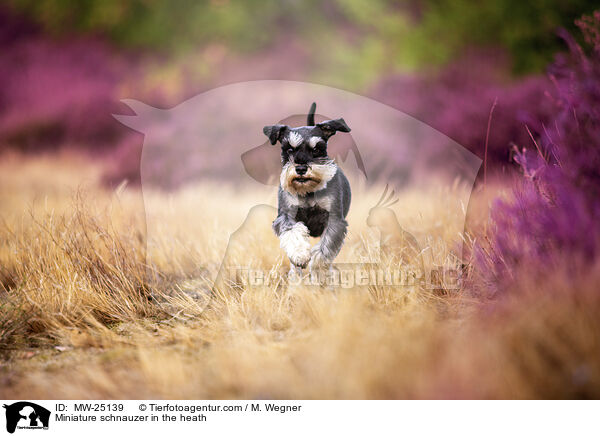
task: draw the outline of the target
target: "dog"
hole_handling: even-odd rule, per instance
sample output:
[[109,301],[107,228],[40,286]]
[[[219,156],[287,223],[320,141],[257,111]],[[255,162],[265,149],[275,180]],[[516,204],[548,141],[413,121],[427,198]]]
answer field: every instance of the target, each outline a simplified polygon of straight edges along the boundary
[[[279,180],[278,199],[278,216],[273,222],[272,227],[292,265],[300,269],[308,267],[311,271],[331,264],[340,251],[347,233],[348,224],[345,219],[350,208],[351,196],[350,184],[342,171],[327,154],[327,141],[338,132],[350,132],[351,130],[342,118],[322,122],[315,125],[314,118],[317,103],[313,103],[310,108],[306,126],[293,128],[282,124],[268,125],[263,128],[263,132],[269,139],[271,145],[281,143],[281,157],[282,169]],[[309,237],[320,237],[320,241],[311,248]]]

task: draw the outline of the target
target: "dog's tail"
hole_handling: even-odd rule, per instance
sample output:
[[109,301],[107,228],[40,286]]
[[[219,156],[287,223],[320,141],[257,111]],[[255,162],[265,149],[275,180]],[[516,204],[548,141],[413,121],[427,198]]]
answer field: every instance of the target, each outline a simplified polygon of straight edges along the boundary
[[315,124],[315,120],[314,116],[316,111],[316,102],[313,102],[309,110],[309,112],[307,118],[307,126],[314,126]]

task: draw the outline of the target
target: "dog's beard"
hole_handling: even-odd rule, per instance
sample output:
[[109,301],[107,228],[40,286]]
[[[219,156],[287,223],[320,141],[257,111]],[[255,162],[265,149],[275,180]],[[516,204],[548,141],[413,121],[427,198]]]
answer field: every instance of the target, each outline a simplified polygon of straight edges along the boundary
[[294,195],[301,196],[324,189],[335,174],[337,170],[337,166],[333,160],[327,160],[322,163],[313,163],[309,164],[306,173],[302,175],[297,174],[295,168],[295,164],[291,162],[286,163],[281,171],[280,182],[282,188]]

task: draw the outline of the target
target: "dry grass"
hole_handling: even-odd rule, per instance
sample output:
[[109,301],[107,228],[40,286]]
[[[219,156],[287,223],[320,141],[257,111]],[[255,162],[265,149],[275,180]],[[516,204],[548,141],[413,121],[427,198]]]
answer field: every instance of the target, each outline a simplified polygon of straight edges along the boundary
[[[359,289],[327,289],[276,284],[248,288],[221,284],[215,297],[205,300],[223,257],[228,238],[223,229],[235,230],[255,203],[275,204],[272,191],[252,192],[228,186],[200,185],[172,194],[146,192],[145,205],[148,217],[146,229],[140,191],[122,186],[113,191],[98,187],[98,169],[72,158],[24,160],[15,157],[4,160],[0,171],[2,214],[0,233],[1,296],[0,335],[3,355],[0,368],[0,397],[63,398],[461,398],[597,397],[600,390],[598,299],[591,283],[553,280],[540,299],[539,284],[523,282],[518,295],[493,303],[459,292],[439,293],[408,287],[373,286]],[[419,217],[407,213],[398,217],[403,228],[409,228],[423,246],[425,268],[469,262],[456,256],[457,233],[450,230],[459,213],[447,199],[461,186],[439,190],[411,190],[399,194],[403,206],[426,202]],[[274,211],[266,206],[253,214],[227,251],[230,263],[269,269],[285,263],[269,225]],[[358,196],[349,218],[351,231],[340,261],[376,260],[377,233],[364,224],[373,204]],[[460,236],[469,242],[484,230],[490,191],[477,193],[470,207],[471,234]],[[576,297],[563,289],[580,288]],[[48,174],[61,174],[49,181]]]

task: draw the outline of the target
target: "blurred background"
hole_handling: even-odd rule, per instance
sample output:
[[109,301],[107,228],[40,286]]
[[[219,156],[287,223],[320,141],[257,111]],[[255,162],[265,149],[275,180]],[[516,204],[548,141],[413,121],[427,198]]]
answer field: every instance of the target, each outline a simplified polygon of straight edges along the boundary
[[[600,107],[600,13],[597,2],[578,0],[434,0],[393,2],[384,0],[267,1],[65,0],[4,0],[0,12],[0,398],[110,398],[600,398]],[[353,130],[342,150],[360,149],[373,187],[354,182],[347,253],[373,252],[392,236],[412,235],[423,248],[426,269],[461,265],[464,292],[449,292],[441,281],[432,292],[402,292],[379,285],[366,292],[317,293],[228,287],[207,311],[197,302],[213,291],[210,279],[219,271],[230,236],[257,203],[276,205],[274,186],[262,185],[263,147],[279,158],[262,133],[261,126],[284,119],[300,123],[313,98],[318,99],[317,116],[344,116]],[[387,112],[412,116],[413,131],[397,121],[386,124],[419,140],[411,142],[421,157],[424,144],[435,150],[436,135],[476,161],[461,145],[483,160],[475,189],[464,183],[434,183],[433,189],[402,185],[395,210],[375,206],[388,180],[365,145],[365,136],[389,147],[380,155],[396,168],[402,153],[392,135],[368,122]],[[218,168],[200,183],[175,190],[139,189],[143,144],[154,140],[169,153],[154,153],[161,147],[144,147],[150,174],[162,176],[159,163],[173,175],[161,188],[183,186],[181,164],[163,158],[182,145],[165,125],[145,137],[135,129],[139,119],[112,116],[142,114],[161,120],[171,119],[174,132],[188,137],[191,151],[201,134],[208,148],[195,148],[196,156],[224,161],[224,152],[234,153],[236,163],[225,170],[178,152],[190,172]],[[285,261],[269,226],[274,216],[261,216],[234,256],[266,269]],[[278,92],[302,100],[301,105],[250,97],[220,98],[229,89],[256,89],[275,78],[282,87],[291,84],[303,92]],[[256,119],[242,136],[233,128],[229,148],[211,142],[227,128],[228,105]],[[257,181],[252,185],[222,182],[245,169]],[[319,86],[342,98],[329,100],[312,95]],[[447,155],[431,153],[440,164],[448,166]],[[361,104],[342,106],[349,94]],[[211,115],[203,118],[188,105]],[[179,117],[181,108],[195,116]]]
[[539,131],[553,109],[544,95],[551,86],[545,69],[566,46],[556,33],[560,27],[576,35],[574,20],[593,11],[594,2],[583,0],[538,0],[525,2],[517,0],[487,0],[482,2],[445,0],[404,1],[370,0],[283,1],[279,2],[222,0],[169,2],[165,0],[118,0],[68,2],[59,0],[7,0],[0,9],[0,83],[0,149],[28,153],[49,152],[66,149],[81,152],[107,164],[102,178],[113,187],[125,179],[139,183],[139,163],[143,137],[114,120],[111,113],[131,113],[119,100],[132,97],[155,107],[169,108],[205,90],[234,82],[261,79],[280,79],[306,81],[336,87],[379,100],[434,127],[483,158],[490,110],[497,99],[488,140],[487,171],[507,171],[510,167],[510,144],[531,144],[525,124],[533,131]]

